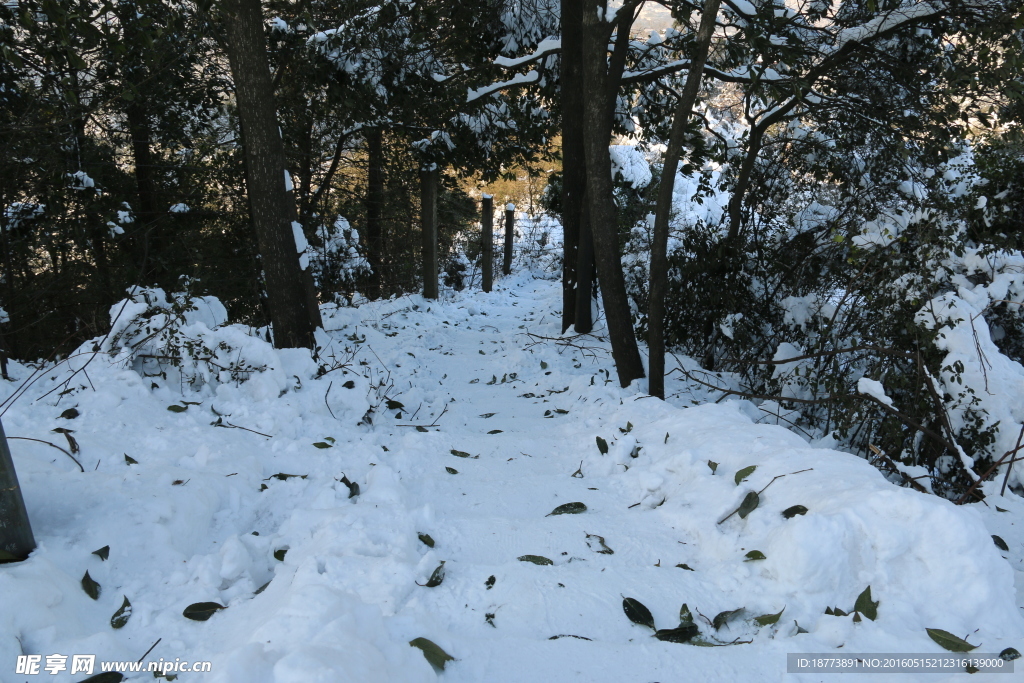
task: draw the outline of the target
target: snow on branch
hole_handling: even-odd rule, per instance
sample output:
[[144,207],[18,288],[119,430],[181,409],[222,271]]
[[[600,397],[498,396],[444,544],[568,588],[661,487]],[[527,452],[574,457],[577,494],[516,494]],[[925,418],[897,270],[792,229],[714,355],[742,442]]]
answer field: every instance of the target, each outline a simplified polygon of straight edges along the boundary
[[540,73],[534,69],[525,74],[517,74],[512,79],[495,83],[476,89],[469,89],[467,99],[468,103],[510,87],[534,83],[538,82],[540,77]]
[[547,38],[539,43],[536,49],[532,54],[516,58],[499,57],[494,60],[495,65],[506,68],[513,68],[537,61],[551,55],[556,54],[561,52],[561,38]]

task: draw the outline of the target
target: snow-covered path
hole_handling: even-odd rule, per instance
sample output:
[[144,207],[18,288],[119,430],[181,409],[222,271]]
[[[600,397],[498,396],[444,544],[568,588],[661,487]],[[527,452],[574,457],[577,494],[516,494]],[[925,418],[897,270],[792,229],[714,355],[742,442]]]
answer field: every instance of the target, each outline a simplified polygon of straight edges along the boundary
[[[137,660],[158,637],[161,643],[146,659],[210,660],[212,673],[181,675],[181,680],[270,682],[399,681],[725,681],[830,680],[826,674],[786,674],[786,652],[943,652],[924,630],[938,627],[982,645],[979,653],[1024,648],[1024,621],[1015,602],[1013,571],[993,545],[980,512],[895,487],[855,456],[814,448],[783,428],[753,424],[743,401],[683,409],[617,386],[604,344],[592,337],[558,343],[556,283],[521,278],[490,295],[474,292],[440,304],[414,297],[325,312],[332,339],[325,352],[349,363],[319,378],[303,353],[262,350],[271,369],[238,386],[228,383],[193,394],[109,364],[92,368],[88,384],[61,400],[19,401],[3,418],[8,435],[52,439],[54,426],[73,427],[85,473],[43,444],[11,441],[40,549],[25,563],[0,567],[0,681],[82,680],[67,673],[13,676],[17,654],[94,653],[106,660]],[[623,610],[623,596],[647,605],[659,630],[680,626],[680,606],[688,604],[705,644],[742,643],[723,648],[657,641],[649,628],[629,622]],[[877,621],[825,615],[826,606],[850,612],[867,585],[878,604]],[[409,641],[427,637],[456,659],[438,675]],[[206,600],[227,606],[203,623],[183,618],[185,606]],[[126,627],[114,631],[108,621],[127,596],[134,608]],[[1010,561],[1020,566],[1024,536],[1004,532]],[[1009,495],[998,503],[1015,522],[1024,516],[1024,500]],[[754,491],[759,493],[757,508],[719,523]],[[78,584],[85,570],[103,587],[96,602]],[[965,675],[899,674],[898,680],[957,680]],[[718,630],[709,623],[717,614],[744,609]],[[586,505],[580,514],[548,514],[567,502]],[[441,585],[424,585],[443,561]],[[57,417],[73,404],[82,414],[73,420]],[[808,510],[787,519],[781,512],[799,504]],[[761,625],[754,618],[780,613],[777,623]],[[109,544],[109,561],[90,553]],[[525,555],[549,559],[550,565],[521,560]],[[361,488],[353,498],[342,474]]]

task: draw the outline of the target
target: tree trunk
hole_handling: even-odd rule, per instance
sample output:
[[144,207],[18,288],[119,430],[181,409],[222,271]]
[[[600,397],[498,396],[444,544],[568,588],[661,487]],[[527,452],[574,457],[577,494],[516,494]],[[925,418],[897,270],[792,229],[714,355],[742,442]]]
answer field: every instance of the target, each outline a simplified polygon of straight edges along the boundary
[[563,264],[562,275],[563,302],[562,309],[562,333],[576,322],[577,255],[586,179],[586,166],[582,126],[584,93],[582,77],[582,40],[583,0],[561,0],[561,20],[562,42],[560,85],[562,128],[562,156],[563,160],[562,181]]
[[580,334],[589,334],[593,328],[592,302],[595,266],[594,257],[593,238],[591,227],[589,205],[585,192],[580,220],[576,268],[577,280],[575,294],[575,308],[574,331]]
[[0,422],[0,563],[24,560],[36,546],[19,484],[2,424]]
[[[585,0],[583,15],[583,80],[585,92],[592,94],[585,100],[583,113],[584,147],[587,170],[587,204],[589,208],[596,267],[615,365],[620,383],[624,387],[645,374],[632,324],[631,315],[622,269],[617,227],[618,223],[617,208],[614,200],[609,146],[616,96],[625,60],[625,50],[628,45],[628,33],[631,23],[623,16],[619,21],[615,52],[608,58],[609,25],[602,19],[606,4],[603,0]],[[635,5],[619,9],[620,14],[626,10],[631,17]]]
[[[136,189],[135,223],[132,230],[131,251],[139,272],[139,284],[154,282],[165,287],[174,283],[166,282],[167,275],[160,265],[159,255],[163,246],[161,216],[157,196],[149,121],[143,105],[136,99],[125,108],[131,141]],[[143,279],[146,273],[150,275],[148,280]]]
[[481,256],[482,286],[483,292],[492,292],[493,278],[493,200],[490,195],[484,195],[481,204],[481,236],[482,252]]
[[366,138],[368,162],[368,171],[367,194],[365,203],[366,217],[366,229],[365,236],[368,262],[372,271],[370,275],[370,298],[378,298],[383,296],[383,278],[382,274],[383,254],[383,238],[382,211],[384,199],[383,154],[383,136],[381,128],[376,127],[366,130]]
[[668,274],[667,245],[675,177],[682,152],[683,137],[700,88],[702,71],[707,57],[721,0],[706,0],[704,5],[687,79],[673,116],[672,126],[665,156],[656,208],[649,278],[648,326],[649,362],[648,373],[650,394],[664,400],[665,334],[664,330],[665,302]]
[[243,133],[249,203],[266,281],[267,300],[276,348],[303,347],[312,348],[314,344],[312,317],[302,270],[300,266],[291,219],[295,212],[294,203],[289,207],[289,197],[285,187],[285,153],[277,120],[268,62],[261,5],[259,0],[224,0],[221,4],[228,42],[228,54]]
[[515,219],[515,206],[511,203],[506,206],[504,230],[503,271],[503,275],[507,276],[511,274],[511,270],[513,254],[513,246]]
[[438,172],[436,168],[420,170],[421,186],[422,253],[423,281],[423,297],[430,299],[435,299],[439,298],[438,285],[439,268],[438,263],[437,199]]

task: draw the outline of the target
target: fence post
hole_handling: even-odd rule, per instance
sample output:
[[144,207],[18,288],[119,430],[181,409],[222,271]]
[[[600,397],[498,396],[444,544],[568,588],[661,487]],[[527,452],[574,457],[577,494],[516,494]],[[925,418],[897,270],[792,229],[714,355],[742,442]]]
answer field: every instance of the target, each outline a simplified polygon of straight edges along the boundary
[[0,422],[0,563],[24,560],[36,546],[4,431]]
[[438,264],[437,195],[438,170],[434,163],[429,167],[420,170],[421,188],[422,253],[423,279],[423,297],[430,299],[438,299],[438,284],[439,268]]
[[504,235],[504,247],[503,274],[507,276],[511,274],[511,270],[513,250],[513,243],[515,219],[515,205],[511,203],[506,204]]
[[482,230],[482,288],[484,292],[491,292],[493,281],[493,201],[491,195],[484,194],[482,198],[482,214],[481,218]]

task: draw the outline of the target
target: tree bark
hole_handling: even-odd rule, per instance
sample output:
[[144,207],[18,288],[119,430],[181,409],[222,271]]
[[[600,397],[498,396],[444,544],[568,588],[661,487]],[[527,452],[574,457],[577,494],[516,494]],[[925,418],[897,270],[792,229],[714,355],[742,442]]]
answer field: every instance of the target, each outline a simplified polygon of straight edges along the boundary
[[665,307],[668,273],[667,246],[675,177],[682,152],[683,137],[700,88],[702,71],[707,58],[721,0],[705,0],[687,79],[673,116],[672,126],[665,156],[656,208],[649,278],[648,324],[649,365],[648,369],[649,393],[664,400],[665,334],[664,329]]
[[582,75],[582,38],[583,0],[561,0],[561,20],[562,42],[560,88],[562,124],[562,156],[563,160],[562,183],[563,262],[562,277],[563,301],[562,310],[562,333],[576,322],[577,255],[586,181],[586,166],[582,125],[584,94]]
[[274,335],[274,345],[279,348],[301,347],[312,348],[314,344],[312,317],[302,270],[300,266],[291,220],[295,212],[294,203],[289,208],[289,197],[285,185],[285,153],[277,120],[267,54],[261,5],[259,0],[222,0],[221,7],[227,35],[229,62],[235,86],[235,94],[242,127],[249,203],[266,281],[267,302]]
[[140,284],[147,273],[151,281],[163,286],[174,284],[166,281],[166,273],[161,269],[159,255],[163,246],[161,218],[157,197],[150,127],[147,114],[142,104],[136,99],[127,106],[125,110],[131,140],[136,186],[135,224],[130,232],[133,236],[131,252],[139,270]]
[[36,546],[23,498],[3,428],[0,422],[0,562],[19,561],[25,559]]
[[511,274],[511,270],[513,254],[513,246],[515,219],[515,208],[513,204],[508,204],[505,213],[504,234],[503,267],[503,275],[507,276]]
[[481,204],[481,228],[482,252],[481,256],[482,286],[483,291],[487,293],[492,292],[493,280],[493,198],[489,195],[484,195]]
[[585,0],[583,11],[583,66],[582,71],[584,90],[591,95],[584,102],[583,130],[587,175],[587,204],[589,208],[596,267],[615,365],[621,386],[626,386],[645,375],[633,327],[622,269],[617,227],[618,223],[617,208],[614,200],[609,147],[616,97],[625,62],[625,54],[635,3],[626,3],[620,8],[615,48],[609,59],[608,52],[610,25],[602,19],[608,4],[603,0]]
[[437,200],[438,172],[436,168],[420,170],[421,186],[422,253],[423,281],[423,297],[430,299],[435,299],[439,298],[438,285],[439,268],[438,261]]
[[575,306],[574,331],[580,334],[589,334],[593,328],[592,300],[594,283],[595,259],[591,226],[589,205],[586,193],[584,193],[579,229],[579,238],[577,248]]
[[368,166],[367,193],[365,204],[366,216],[366,227],[365,240],[367,251],[367,259],[371,269],[369,288],[371,298],[383,297],[383,278],[382,274],[383,254],[383,239],[382,212],[384,196],[383,159],[383,135],[381,127],[373,127],[366,131]]

